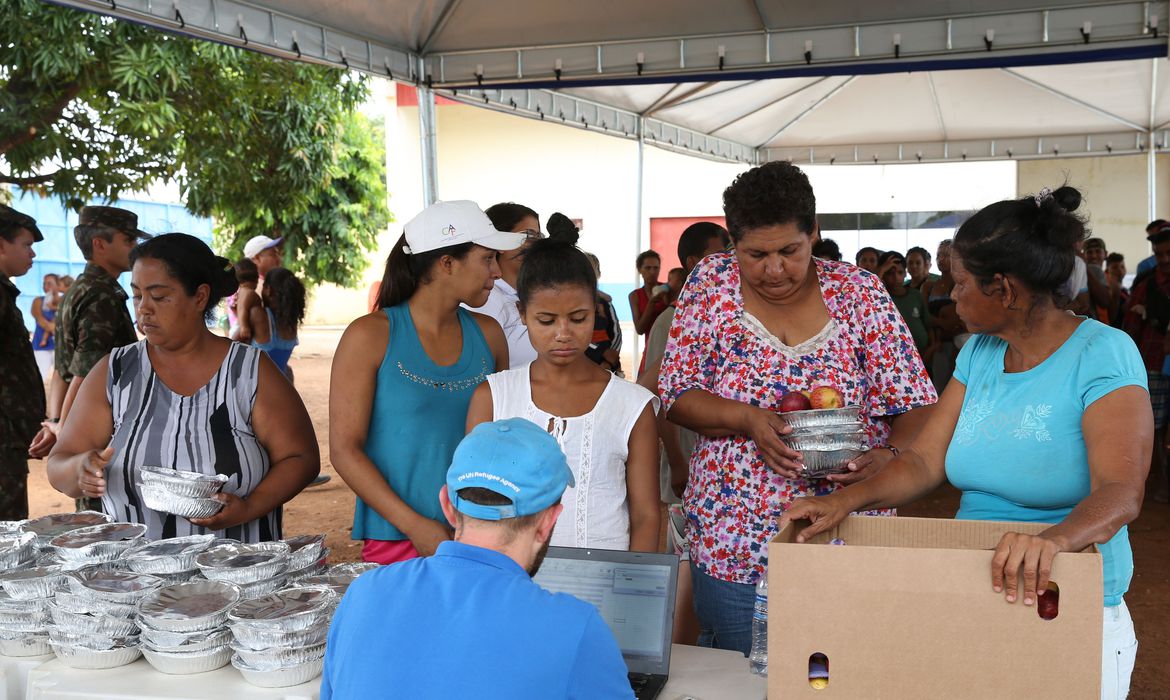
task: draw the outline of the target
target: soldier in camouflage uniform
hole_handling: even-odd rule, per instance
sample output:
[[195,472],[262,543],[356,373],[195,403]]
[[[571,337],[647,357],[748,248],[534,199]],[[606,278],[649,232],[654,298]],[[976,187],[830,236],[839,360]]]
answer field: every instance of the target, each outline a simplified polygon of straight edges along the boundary
[[[75,239],[87,262],[84,272],[79,275],[62,300],[57,315],[55,361],[56,370],[69,387],[60,414],[63,421],[83,379],[100,359],[115,348],[134,343],[138,340],[134,325],[126,305],[128,297],[116,278],[130,269],[129,256],[138,239],[150,237],[138,229],[136,215],[129,211],[112,207],[90,206],[82,208],[74,233]],[[100,499],[79,499],[78,509],[101,510]]]
[[35,255],[32,244],[44,240],[33,219],[6,206],[0,205],[0,520],[20,520],[28,517],[27,482],[29,445],[38,432],[45,417],[45,395],[41,375],[36,365],[28,329],[16,304],[19,291],[10,279],[28,273]]

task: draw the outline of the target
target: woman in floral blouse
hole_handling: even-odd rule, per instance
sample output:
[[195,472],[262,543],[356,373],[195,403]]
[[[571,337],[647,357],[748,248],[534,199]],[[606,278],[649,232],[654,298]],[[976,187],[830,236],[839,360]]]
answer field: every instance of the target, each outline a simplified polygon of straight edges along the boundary
[[[695,602],[701,628],[700,645],[750,652],[754,584],[765,571],[767,546],[786,507],[798,496],[824,494],[878,472],[916,434],[937,398],[905,325],[878,277],[849,264],[812,258],[811,247],[819,237],[815,219],[815,198],[805,173],[787,162],[773,162],[741,174],[724,193],[724,210],[736,251],[708,256],[693,271],[681,295],[662,366],[660,392],[671,421],[701,433],[690,463],[689,482],[685,497]],[[783,394],[823,385],[836,387],[848,405],[859,405],[871,449],[849,466],[850,472],[819,481],[801,477],[801,456],[780,440],[790,429],[776,409]]]

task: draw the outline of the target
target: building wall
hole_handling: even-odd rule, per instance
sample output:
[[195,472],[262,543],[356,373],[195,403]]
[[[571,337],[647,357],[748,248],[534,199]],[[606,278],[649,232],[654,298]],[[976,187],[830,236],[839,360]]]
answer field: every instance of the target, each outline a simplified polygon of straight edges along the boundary
[[[1150,220],[1147,190],[1147,157],[1139,155],[1096,158],[1024,161],[1018,162],[1018,196],[1035,193],[1044,187],[1056,188],[1066,181],[1080,190],[1085,198],[1081,208],[1088,217],[1093,235],[1103,238],[1109,251],[1125,254],[1128,271],[1133,274],[1139,261],[1151,254],[1143,229]],[[1170,156],[1157,156],[1156,169],[1156,218],[1170,218]]]

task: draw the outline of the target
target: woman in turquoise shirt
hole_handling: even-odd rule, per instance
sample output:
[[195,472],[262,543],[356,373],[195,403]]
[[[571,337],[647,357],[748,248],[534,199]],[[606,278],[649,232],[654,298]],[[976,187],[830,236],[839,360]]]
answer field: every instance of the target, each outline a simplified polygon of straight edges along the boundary
[[431,553],[453,535],[440,508],[439,495],[455,447],[464,436],[467,410],[473,391],[490,373],[509,368],[506,336],[493,318],[463,310],[460,306],[482,307],[499,276],[498,251],[516,249],[526,241],[525,235],[497,231],[475,202],[463,201],[434,203],[405,225],[403,234],[388,259],[375,311],[350,323],[339,344],[332,365],[330,400],[330,457],[333,465],[357,496],[352,538],[364,541],[363,560],[385,564]]
[[[782,520],[810,519],[814,523],[799,534],[801,540],[832,527],[854,511],[901,506],[929,493],[946,479],[963,491],[958,518],[1053,523],[1038,536],[1007,532],[993,554],[991,577],[994,590],[1003,592],[1008,603],[1034,604],[1047,584],[1055,554],[1097,544],[1102,556],[1105,599],[1101,698],[1125,698],[1138,644],[1123,598],[1133,574],[1133,560],[1126,527],[1140,512],[1153,435],[1153,420],[1143,361],[1131,339],[1119,330],[1057,309],[1054,292],[1072,274],[1075,243],[1086,236],[1085,221],[1073,213],[1080,203],[1080,193],[1067,185],[1054,192],[989,205],[963,224],[954,238],[952,266],[958,315],[976,335],[959,353],[955,372],[931,419],[916,441],[878,475],[828,496],[795,501]],[[1022,570],[1025,587],[1021,596],[1016,583]]]

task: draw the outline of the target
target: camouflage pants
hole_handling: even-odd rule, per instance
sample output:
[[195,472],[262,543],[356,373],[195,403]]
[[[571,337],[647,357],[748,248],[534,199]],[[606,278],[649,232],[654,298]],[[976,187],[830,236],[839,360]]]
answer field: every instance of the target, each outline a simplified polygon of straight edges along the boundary
[[28,518],[28,505],[27,486],[28,474],[27,459],[28,461],[27,448],[13,448],[6,446],[0,446],[0,520],[20,520]]

